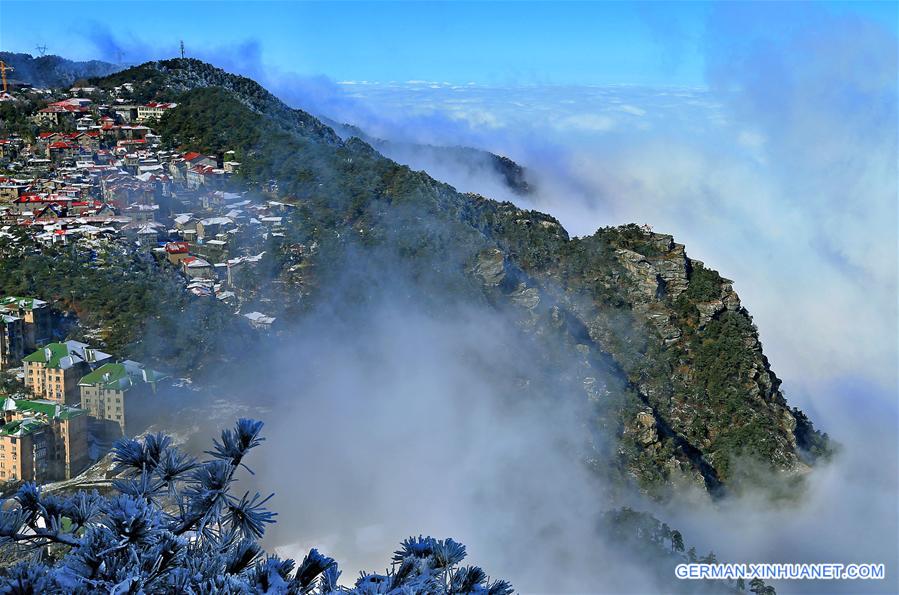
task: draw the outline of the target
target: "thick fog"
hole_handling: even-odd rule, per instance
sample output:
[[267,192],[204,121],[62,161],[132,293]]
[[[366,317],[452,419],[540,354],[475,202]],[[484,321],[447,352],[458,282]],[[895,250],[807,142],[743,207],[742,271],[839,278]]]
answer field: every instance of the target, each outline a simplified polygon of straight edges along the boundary
[[[498,177],[460,164],[430,161],[414,151],[391,156],[458,186],[554,214],[573,234],[589,234],[602,225],[648,223],[687,245],[688,252],[732,280],[758,326],[765,350],[791,404],[799,406],[842,447],[834,462],[809,472],[806,492],[795,503],[772,503],[754,492],[712,503],[702,494],[686,494],[666,507],[634,502],[682,531],[687,541],[728,561],[885,562],[886,582],[779,582],[778,592],[898,592],[897,507],[897,364],[897,63],[895,35],[873,23],[807,5],[753,5],[748,9],[726,4],[712,11],[699,45],[708,71],[702,88],[584,87],[488,87],[432,82],[377,84],[303,77],[264,68],[257,43],[247,42],[240,51],[210,50],[201,57],[259,79],[291,104],[395,141],[476,147],[508,156],[527,168],[537,191],[525,198],[506,191]],[[254,461],[257,485],[275,492],[279,523],[267,540],[282,553],[298,556],[313,545],[344,562],[346,582],[358,568],[380,570],[401,538],[420,533],[453,537],[468,545],[471,561],[531,592],[645,592],[658,590],[593,534],[594,519],[604,505],[602,479],[587,473],[578,461],[587,437],[582,403],[566,394],[549,401],[516,400],[509,383],[529,369],[530,354],[507,321],[483,307],[440,315],[390,294],[377,296],[363,315],[346,321],[320,311],[273,355],[259,382],[268,439]],[[660,51],[683,49],[682,37],[659,34]],[[99,31],[97,45],[118,43]],[[137,43],[130,55],[153,52]]]
[[858,18],[831,14],[812,6],[790,7],[787,14],[727,6],[712,13],[703,42],[707,57],[707,88],[567,87],[494,88],[419,82],[387,85],[347,81],[318,96],[329,116],[347,121],[384,138],[433,144],[474,146],[507,155],[529,169],[538,192],[524,199],[502,191],[497,176],[471,177],[469,169],[407,155],[393,155],[417,168],[439,171],[461,189],[482,192],[555,214],[574,233],[589,234],[599,226],[629,222],[648,223],[686,243],[689,253],[730,277],[759,327],[765,348],[790,402],[801,407],[843,447],[835,462],[808,475],[808,491],[798,503],[774,505],[755,493],[711,505],[703,498],[677,503],[657,513],[723,559],[738,561],[793,561],[886,562],[888,580],[866,583],[780,582],[778,592],[894,592],[897,588],[897,309],[896,38],[892,33]]
[[271,357],[271,374],[258,380],[256,390],[271,409],[265,417],[268,440],[255,461],[253,485],[276,493],[272,506],[279,511],[278,524],[271,529],[265,543],[281,554],[299,558],[312,546],[338,557],[349,582],[362,569],[383,571],[396,544],[409,535],[451,536],[467,546],[471,562],[529,592],[656,591],[640,569],[619,560],[595,534],[600,514],[606,507],[603,482],[582,463],[590,437],[586,424],[589,414],[584,394],[551,394],[536,398],[525,389],[541,364],[514,324],[486,308],[446,304],[443,313],[427,311],[406,298],[401,275],[390,279],[394,287],[348,319],[317,312],[295,332],[294,338]]

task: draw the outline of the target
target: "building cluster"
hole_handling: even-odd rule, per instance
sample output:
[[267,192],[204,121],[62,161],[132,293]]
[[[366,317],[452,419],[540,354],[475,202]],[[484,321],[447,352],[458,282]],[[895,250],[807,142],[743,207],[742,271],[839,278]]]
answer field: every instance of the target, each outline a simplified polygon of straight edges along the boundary
[[[89,434],[96,442],[107,441],[141,430],[147,420],[143,414],[152,404],[151,399],[167,376],[128,359],[117,363],[111,355],[78,341],[49,341],[18,360],[1,345],[5,370],[20,371],[27,391],[21,398],[6,397],[4,404],[4,424],[0,431],[0,482],[16,480],[44,481],[49,479],[70,478],[78,473],[91,462],[87,447]],[[39,305],[21,306],[32,315],[32,320],[50,319],[45,303],[24,298],[11,298],[10,303]],[[38,326],[35,321],[28,326]]]
[[[241,276],[256,267],[263,254],[234,240],[239,235],[264,239],[283,235],[281,225],[295,205],[275,200],[258,200],[269,189],[261,188],[252,200],[246,192],[232,192],[231,179],[241,168],[233,150],[217,155],[166,150],[152,127],[167,111],[178,108],[176,103],[149,102],[136,105],[125,99],[132,90],[127,84],[108,92],[92,87],[76,87],[30,116],[42,129],[31,142],[15,136],[0,138],[0,179],[0,236],[12,237],[13,228],[25,229],[44,245],[77,243],[91,250],[116,244],[141,249],[178,268],[184,277],[185,290],[196,296],[222,300],[240,309],[236,286]],[[258,329],[272,329],[275,319],[264,312],[237,312]]]
[[[157,102],[131,103],[132,88],[127,83],[110,92],[88,87],[73,88],[62,97],[41,89],[20,90],[49,100],[28,116],[40,130],[32,139],[13,135],[0,138],[0,241],[8,246],[37,246],[41,251],[61,244],[81,247],[101,263],[104,249],[129,250],[179,272],[185,291],[200,299],[222,300],[251,326],[262,331],[273,329],[277,319],[254,308],[241,309],[241,292],[265,256],[264,241],[284,235],[283,224],[296,205],[276,200],[272,186],[235,192],[231,177],[239,173],[240,164],[233,150],[216,155],[166,150],[155,130],[158,121],[178,104]],[[108,444],[112,439],[141,431],[151,420],[154,397],[168,378],[136,361],[122,360],[80,341],[64,340],[66,333],[58,322],[62,317],[46,302],[34,297],[7,296],[0,286],[0,370],[20,379],[26,389],[20,394],[0,397],[4,417],[0,435],[0,481],[47,481],[75,476],[95,458],[94,445]],[[23,244],[23,235],[36,241]]]

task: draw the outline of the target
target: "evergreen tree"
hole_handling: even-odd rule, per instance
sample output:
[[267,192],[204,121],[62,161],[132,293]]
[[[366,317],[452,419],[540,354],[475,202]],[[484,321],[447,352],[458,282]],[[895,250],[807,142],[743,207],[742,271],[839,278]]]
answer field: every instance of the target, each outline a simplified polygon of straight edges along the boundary
[[766,585],[763,580],[759,578],[756,578],[751,580],[749,584],[750,592],[756,595],[776,595],[776,590],[771,586]]
[[682,535],[679,530],[674,530],[671,535],[671,548],[673,552],[683,552],[685,547]]
[[124,477],[114,481],[115,495],[80,492],[66,497],[46,493],[32,483],[24,484],[12,498],[0,503],[0,545],[11,554],[23,547],[33,550],[32,558],[1,570],[0,594],[139,593],[325,594],[350,593],[362,595],[408,593],[412,592],[508,595],[513,591],[508,582],[489,579],[483,569],[459,565],[466,556],[465,547],[451,539],[441,540],[421,536],[404,541],[385,574],[363,573],[351,589],[337,584],[340,573],[335,561],[312,548],[300,564],[265,554],[257,541],[276,515],[263,507],[269,498],[245,493],[239,497],[231,492],[236,474],[249,451],[261,443],[262,422],[241,418],[233,430],[224,430],[202,463],[176,449],[167,435],[151,434],[142,440],[122,439],[114,447],[114,461]]

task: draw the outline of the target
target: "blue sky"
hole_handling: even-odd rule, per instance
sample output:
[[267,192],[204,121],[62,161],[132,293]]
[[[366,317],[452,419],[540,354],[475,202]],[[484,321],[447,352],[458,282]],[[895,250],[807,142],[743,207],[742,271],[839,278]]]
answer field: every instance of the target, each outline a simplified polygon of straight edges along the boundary
[[[25,2],[0,0],[0,49],[35,53],[35,45],[46,44],[49,52],[77,59],[116,60],[120,48],[127,63],[176,55],[179,40],[184,38],[188,52],[208,56],[219,50],[237,60],[245,53],[266,66],[303,75],[325,75],[337,80],[401,81],[415,79],[496,84],[615,84],[700,85],[704,83],[706,22],[715,5],[703,3],[573,3],[287,2]],[[821,10],[834,13],[856,13],[896,30],[896,3],[821,3]],[[788,5],[755,3],[752,10],[775,23]]]

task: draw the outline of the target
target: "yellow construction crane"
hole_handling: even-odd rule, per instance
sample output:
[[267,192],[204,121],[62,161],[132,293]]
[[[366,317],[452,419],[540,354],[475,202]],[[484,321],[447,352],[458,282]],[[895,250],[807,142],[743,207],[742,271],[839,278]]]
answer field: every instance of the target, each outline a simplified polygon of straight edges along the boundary
[[2,76],[3,93],[7,93],[7,79],[6,75],[7,71],[13,71],[14,68],[6,65],[5,61],[0,61],[0,76]]

